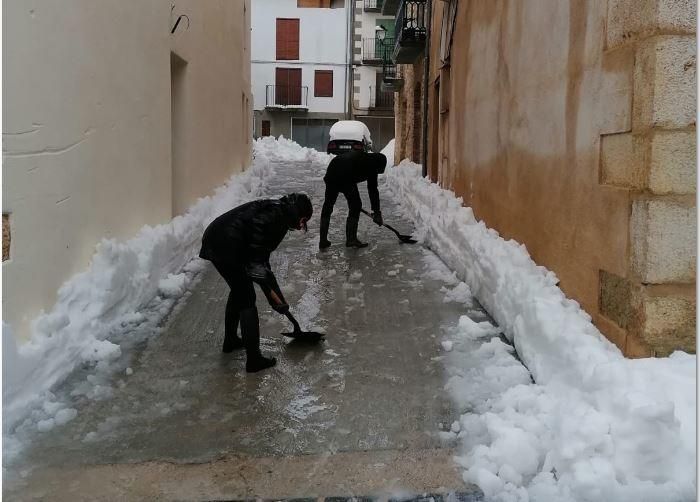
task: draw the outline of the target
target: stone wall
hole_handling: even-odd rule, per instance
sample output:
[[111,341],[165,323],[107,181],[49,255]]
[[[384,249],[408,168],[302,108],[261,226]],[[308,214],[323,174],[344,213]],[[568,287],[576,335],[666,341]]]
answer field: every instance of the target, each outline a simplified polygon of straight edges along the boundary
[[696,185],[696,2],[677,0],[608,0],[605,55],[609,58],[626,58],[632,68],[632,105],[631,122],[625,130],[611,131],[601,137],[601,184],[620,187],[629,191],[631,200],[629,241],[630,253],[626,277],[612,279],[623,288],[618,295],[610,294],[611,280],[601,280],[601,311],[611,311],[620,303],[625,313],[620,320],[628,330],[627,352],[631,355],[666,354],[677,348],[695,351],[696,209],[695,201]]
[[[459,1],[450,61],[440,61],[440,29],[446,2],[433,2],[431,47],[428,156],[430,177],[458,194],[488,226],[526,245],[534,260],[555,272],[565,293],[579,302],[603,333],[629,356],[664,355],[675,349],[695,351],[696,167],[696,81],[695,2],[683,0],[571,0],[532,3],[497,0],[489,2]],[[396,159],[420,160],[415,154],[416,108],[411,99],[412,83],[422,72],[417,66],[406,70],[406,83],[396,106]]]
[[402,89],[396,94],[394,107],[396,136],[395,141],[395,158],[398,163],[402,159],[409,159],[420,164],[422,157],[422,107],[423,85],[423,59],[422,57],[413,65],[401,65],[404,82]]

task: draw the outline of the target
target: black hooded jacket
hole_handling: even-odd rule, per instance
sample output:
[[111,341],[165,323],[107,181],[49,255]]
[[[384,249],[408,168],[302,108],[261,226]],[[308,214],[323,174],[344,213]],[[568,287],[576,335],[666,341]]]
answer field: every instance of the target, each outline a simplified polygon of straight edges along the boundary
[[350,152],[335,157],[330,163],[325,174],[324,179],[326,185],[341,191],[345,186],[362,182],[367,181],[367,188],[373,212],[380,210],[380,200],[378,190],[378,182],[377,177],[384,172],[386,166],[387,160],[384,155],[379,153]]
[[299,210],[284,197],[278,200],[256,200],[237,207],[216,218],[206,229],[203,236],[200,257],[212,261],[232,261],[244,265],[252,263],[268,264],[270,255],[279,245],[290,228],[294,228],[299,220]]

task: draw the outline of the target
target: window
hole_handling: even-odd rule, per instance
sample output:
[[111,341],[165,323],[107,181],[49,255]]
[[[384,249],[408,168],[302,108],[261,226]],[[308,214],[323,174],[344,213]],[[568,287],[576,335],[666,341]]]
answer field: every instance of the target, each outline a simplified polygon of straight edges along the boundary
[[278,18],[276,21],[276,60],[299,60],[299,19],[290,19]]
[[440,39],[440,58],[443,63],[449,61],[453,39],[453,35],[455,24],[458,5],[457,7],[458,0],[451,0],[446,4],[442,4],[444,5]]
[[331,8],[331,0],[297,0],[297,8]]
[[275,103],[278,105],[288,106],[289,105],[302,105],[302,90],[301,86],[302,72],[301,68],[276,68],[275,95]]
[[262,124],[261,136],[266,137],[266,136],[270,136],[270,121],[268,120],[264,120],[263,119]]
[[2,213],[2,262],[6,261],[10,259],[11,232],[10,221],[10,216],[6,213]]
[[247,96],[242,92],[241,110],[243,123],[242,126],[242,130],[243,140],[246,144],[249,143],[250,138],[249,133],[250,133],[249,126],[249,101]]
[[333,70],[315,70],[314,87],[314,97],[333,97]]

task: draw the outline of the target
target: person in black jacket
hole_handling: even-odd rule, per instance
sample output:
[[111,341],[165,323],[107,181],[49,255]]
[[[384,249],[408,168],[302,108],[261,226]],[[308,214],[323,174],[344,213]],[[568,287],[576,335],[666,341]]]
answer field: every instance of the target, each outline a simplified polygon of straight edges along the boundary
[[[263,357],[260,351],[259,321],[253,282],[258,284],[274,310],[282,314],[288,313],[289,308],[269,264],[269,256],[279,245],[290,229],[307,231],[306,222],[311,218],[313,211],[311,201],[305,194],[291,193],[277,200],[258,200],[241,205],[216,218],[206,229],[203,236],[200,257],[211,262],[230,287],[225,314],[225,332],[223,352],[229,352],[239,348],[246,348],[246,372],[256,372],[275,365],[277,359]],[[240,323],[242,339],[235,334]]]
[[386,156],[380,153],[350,152],[335,157],[328,166],[324,179],[326,185],[324,201],[321,215],[319,248],[324,249],[332,245],[327,237],[330,224],[330,220],[337,197],[341,193],[345,196],[349,211],[346,223],[346,246],[360,248],[369,245],[358,240],[357,233],[362,202],[358,189],[357,184],[366,180],[374,221],[378,226],[383,224],[379,198],[377,176],[384,172],[387,161]]

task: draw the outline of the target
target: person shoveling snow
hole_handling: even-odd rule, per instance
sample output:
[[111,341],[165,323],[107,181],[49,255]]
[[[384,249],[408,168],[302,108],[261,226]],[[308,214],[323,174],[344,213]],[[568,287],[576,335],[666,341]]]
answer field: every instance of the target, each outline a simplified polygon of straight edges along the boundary
[[[258,284],[274,310],[286,316],[294,325],[294,332],[287,336],[319,339],[320,335],[302,332],[298,324],[289,311],[289,307],[283,295],[269,264],[270,255],[279,245],[289,230],[307,230],[306,224],[313,212],[311,201],[306,194],[291,193],[278,200],[258,200],[241,205],[216,218],[206,229],[203,236],[200,257],[210,261],[231,288],[226,307],[223,352],[230,352],[236,349],[246,348],[246,372],[255,372],[274,366],[277,359],[264,357],[260,351],[259,321],[253,282]],[[241,339],[236,334],[239,323],[241,327]]]
[[362,202],[358,189],[357,184],[366,180],[371,205],[373,222],[381,226],[383,222],[380,206],[377,175],[384,173],[387,161],[383,154],[376,153],[352,152],[337,156],[330,163],[324,178],[326,187],[324,201],[322,209],[319,248],[324,249],[330,246],[331,242],[327,239],[331,216],[338,196],[341,192],[346,198],[349,210],[346,225],[346,247],[365,248],[368,244],[358,240],[357,235],[360,213],[362,209]]

